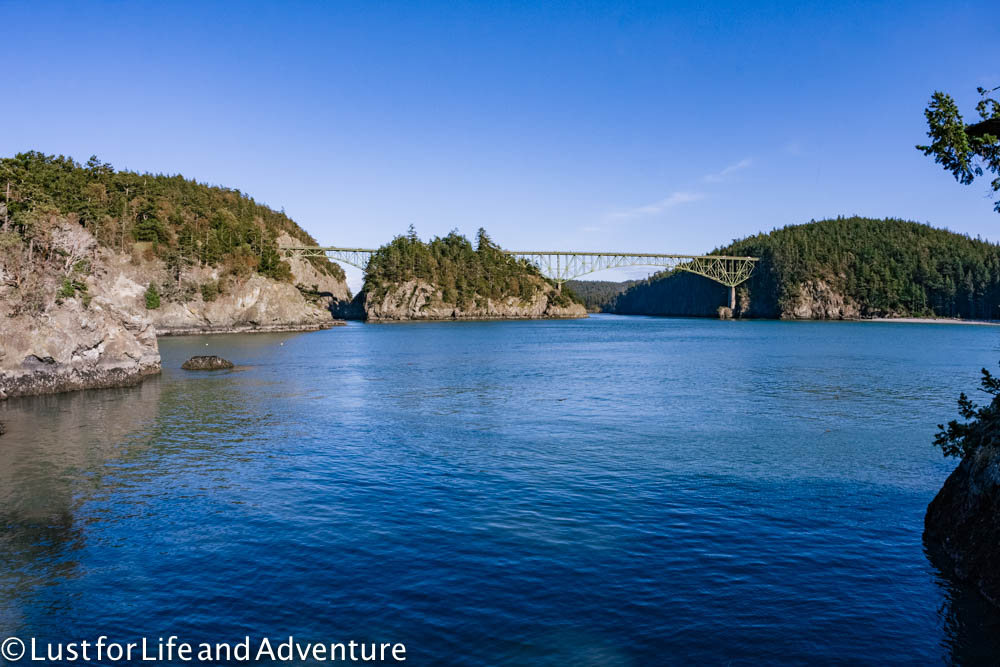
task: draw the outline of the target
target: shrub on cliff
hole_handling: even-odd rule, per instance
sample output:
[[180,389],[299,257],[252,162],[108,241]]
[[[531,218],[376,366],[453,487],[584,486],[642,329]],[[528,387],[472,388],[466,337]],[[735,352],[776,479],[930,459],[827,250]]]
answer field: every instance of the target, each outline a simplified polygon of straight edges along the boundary
[[220,287],[218,281],[212,281],[202,284],[200,287],[202,298],[205,302],[214,302],[220,293]]
[[154,283],[150,283],[145,293],[145,309],[152,310],[159,308],[161,304],[161,297],[158,289]]
[[937,425],[940,430],[935,439],[934,445],[942,449],[944,455],[962,457],[982,447],[1000,445],[1000,378],[993,376],[987,369],[982,368],[981,390],[993,397],[989,404],[981,407],[971,401],[963,391],[958,400],[960,416],[967,422],[950,421],[947,426]]

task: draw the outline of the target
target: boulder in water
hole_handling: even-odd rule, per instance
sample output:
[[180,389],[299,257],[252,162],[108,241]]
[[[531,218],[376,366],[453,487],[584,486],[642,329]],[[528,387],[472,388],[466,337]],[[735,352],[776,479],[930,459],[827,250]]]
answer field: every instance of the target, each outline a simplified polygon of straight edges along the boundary
[[212,355],[206,355],[204,356],[194,356],[183,364],[182,368],[186,370],[213,370],[230,369],[234,367],[233,363],[223,358]]

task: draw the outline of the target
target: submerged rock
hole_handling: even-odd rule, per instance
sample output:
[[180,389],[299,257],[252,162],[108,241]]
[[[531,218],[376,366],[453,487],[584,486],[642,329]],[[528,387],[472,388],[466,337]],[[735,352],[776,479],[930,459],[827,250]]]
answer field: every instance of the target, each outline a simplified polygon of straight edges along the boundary
[[230,369],[234,367],[233,363],[223,358],[212,355],[194,356],[183,364],[182,368],[186,370],[213,370]]
[[925,519],[924,540],[930,556],[935,563],[976,587],[994,605],[1000,606],[1000,446],[983,446],[966,455],[930,504]]

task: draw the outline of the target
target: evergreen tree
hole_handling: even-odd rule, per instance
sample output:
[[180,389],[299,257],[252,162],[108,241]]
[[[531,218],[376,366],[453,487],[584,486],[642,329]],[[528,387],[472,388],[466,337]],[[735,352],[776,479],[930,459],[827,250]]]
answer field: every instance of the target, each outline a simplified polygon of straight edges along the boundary
[[[990,184],[994,192],[1000,192],[1000,100],[991,97],[1000,87],[990,90],[980,87],[978,91],[981,98],[976,108],[980,118],[979,122],[966,125],[957,105],[951,96],[941,92],[935,92],[925,112],[931,144],[917,146],[925,155],[934,156],[935,161],[951,172],[957,181],[967,185],[984,174],[984,169],[998,175]],[[995,203],[995,210],[1000,213],[1000,198]]]

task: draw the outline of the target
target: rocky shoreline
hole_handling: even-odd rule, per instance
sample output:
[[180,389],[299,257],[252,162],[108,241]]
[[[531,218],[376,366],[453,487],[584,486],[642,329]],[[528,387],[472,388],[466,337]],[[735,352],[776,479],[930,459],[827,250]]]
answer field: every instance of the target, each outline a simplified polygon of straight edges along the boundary
[[156,338],[195,335],[212,335],[235,334],[304,332],[324,330],[346,325],[344,321],[333,320],[323,323],[279,324],[261,326],[253,324],[233,326],[205,327],[173,327],[162,329],[156,328]]
[[61,393],[86,389],[98,389],[135,386],[149,376],[158,374],[162,371],[159,362],[130,366],[111,366],[85,369],[75,368],[67,370],[43,371],[29,371],[4,377],[0,387],[0,400],[24,396]]
[[562,303],[554,287],[540,281],[540,289],[528,299],[509,297],[501,300],[483,299],[474,305],[463,306],[446,300],[440,289],[424,281],[410,280],[392,287],[377,297],[363,291],[358,296],[340,315],[346,319],[358,319],[375,323],[425,321],[446,321],[467,320],[471,321],[559,319],[587,318],[587,313],[583,305],[573,302]]

